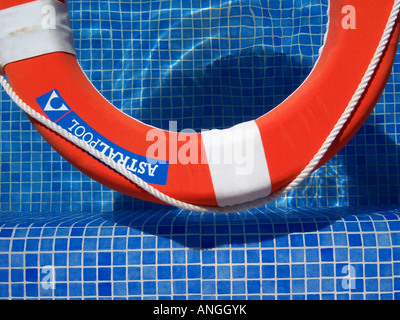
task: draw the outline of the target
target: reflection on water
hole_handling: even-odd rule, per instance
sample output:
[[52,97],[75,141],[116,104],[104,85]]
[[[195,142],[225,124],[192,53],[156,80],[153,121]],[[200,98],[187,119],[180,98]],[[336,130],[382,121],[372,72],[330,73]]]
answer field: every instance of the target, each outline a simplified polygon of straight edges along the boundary
[[[178,129],[190,128],[195,130],[228,127],[241,122],[256,118],[269,111],[281,102],[301,84],[310,72],[318,56],[318,52],[323,42],[327,20],[327,1],[306,0],[281,2],[266,0],[239,0],[187,1],[176,0],[150,3],[114,4],[116,12],[121,12],[119,16],[114,15],[108,34],[101,26],[103,21],[90,27],[91,39],[99,37],[102,41],[103,56],[108,54],[107,49],[112,49],[112,71],[106,69],[104,62],[101,69],[102,93],[125,112],[149,124],[167,129],[169,120],[177,121]],[[110,89],[103,86],[108,76],[111,80]],[[89,61],[88,69],[93,69],[93,62]],[[84,52],[81,61],[85,70]],[[121,32],[118,28],[126,28]]]

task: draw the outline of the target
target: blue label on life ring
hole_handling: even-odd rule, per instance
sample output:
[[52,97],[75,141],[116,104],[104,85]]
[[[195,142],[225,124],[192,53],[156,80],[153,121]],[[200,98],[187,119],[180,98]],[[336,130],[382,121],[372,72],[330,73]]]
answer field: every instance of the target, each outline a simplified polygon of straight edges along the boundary
[[59,93],[57,88],[35,99],[39,105],[49,119],[77,137],[90,145],[128,170],[141,178],[148,183],[160,185],[166,185],[167,181],[169,162],[155,159],[151,159],[131,152],[117,145],[103,136],[92,128],[71,109]]

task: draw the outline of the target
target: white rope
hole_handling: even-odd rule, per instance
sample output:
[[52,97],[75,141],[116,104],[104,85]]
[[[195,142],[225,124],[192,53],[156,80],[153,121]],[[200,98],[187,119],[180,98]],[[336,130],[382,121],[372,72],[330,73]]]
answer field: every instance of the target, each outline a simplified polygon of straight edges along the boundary
[[238,205],[226,207],[218,207],[198,206],[175,199],[161,192],[140,178],[129,171],[122,165],[119,164],[90,145],[72,134],[34,110],[19,98],[3,75],[0,75],[0,82],[4,89],[15,103],[29,116],[74,144],[116,171],[141,188],[163,202],[173,206],[192,211],[226,213],[245,210],[264,205],[274,200],[279,198],[296,187],[302,182],[313,172],[349,119],[359,102],[374,75],[388,44],[398,18],[400,10],[400,0],[395,0],[393,8],[381,40],[372,60],[361,82],[345,110],[333,129],[319,150],[314,157],[302,172],[290,183],[286,186],[272,194],[264,198]]

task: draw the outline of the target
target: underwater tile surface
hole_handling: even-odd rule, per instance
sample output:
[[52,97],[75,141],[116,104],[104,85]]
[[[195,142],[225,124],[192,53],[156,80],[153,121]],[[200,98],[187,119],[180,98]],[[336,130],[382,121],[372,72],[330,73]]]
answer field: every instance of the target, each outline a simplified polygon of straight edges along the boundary
[[91,299],[321,299],[398,299],[400,290],[400,208],[392,207],[379,207],[307,208],[277,212],[273,211],[257,210],[221,216],[217,214],[203,214],[178,210],[90,213],[54,213],[0,213],[0,297],[6,299]]

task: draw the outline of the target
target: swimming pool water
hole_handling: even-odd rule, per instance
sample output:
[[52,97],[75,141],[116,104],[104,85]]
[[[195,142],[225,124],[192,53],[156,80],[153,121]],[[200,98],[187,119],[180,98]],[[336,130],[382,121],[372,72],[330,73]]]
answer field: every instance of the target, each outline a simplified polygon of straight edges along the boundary
[[[140,201],[117,193],[91,180],[76,170],[47,145],[21,112],[2,91],[0,95],[1,113],[0,164],[0,298],[199,299],[400,299],[399,137],[400,50],[389,81],[375,109],[361,130],[339,154],[311,176],[296,190],[264,207],[228,215],[195,213]],[[222,128],[257,117],[272,109],[294,91],[309,74],[318,56],[325,32],[327,1],[301,0],[256,0],[92,1],[70,0],[69,4],[78,57],[84,71],[103,95],[124,112],[152,125],[167,129],[174,120],[178,129]],[[48,275],[54,275],[54,288],[48,286]]]

